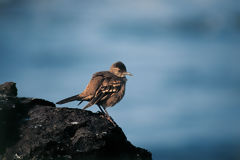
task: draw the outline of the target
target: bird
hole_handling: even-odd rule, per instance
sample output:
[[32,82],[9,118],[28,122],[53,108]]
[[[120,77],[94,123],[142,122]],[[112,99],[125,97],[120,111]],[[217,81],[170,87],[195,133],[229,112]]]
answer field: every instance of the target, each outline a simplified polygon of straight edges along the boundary
[[127,79],[126,77],[127,75],[132,76],[132,75],[129,71],[128,73],[126,67],[123,62],[119,61],[117,62],[112,64],[109,70],[110,71],[103,71],[97,72],[93,74],[91,79],[83,92],[79,94],[66,98],[57,102],[56,104],[64,104],[73,101],[80,101],[78,105],[79,105],[84,101],[88,101],[87,105],[83,107],[84,110],[94,105],[95,104],[99,107],[100,111],[105,115],[107,119],[115,125],[113,122],[106,109],[113,106],[119,102],[123,97],[125,93],[125,91]]

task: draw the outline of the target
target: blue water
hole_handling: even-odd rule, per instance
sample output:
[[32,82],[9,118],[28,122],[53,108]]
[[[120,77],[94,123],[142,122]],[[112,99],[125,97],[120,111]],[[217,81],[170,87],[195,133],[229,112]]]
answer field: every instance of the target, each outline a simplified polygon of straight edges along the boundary
[[[222,0],[196,1],[183,0],[141,1],[132,0],[112,1],[106,0],[100,1],[54,0],[50,1],[44,0],[39,1],[25,0],[20,1],[14,0],[0,0],[0,65],[1,71],[0,82],[13,81],[17,83],[19,96],[43,98],[55,102],[61,99],[81,92],[87,84],[93,72],[104,70],[108,70],[111,64],[120,60],[126,64],[128,71],[135,75],[128,78],[126,95],[122,101],[113,108],[107,109],[115,121],[122,127],[128,138],[134,145],[145,148],[151,151],[154,159],[167,160],[191,159],[198,160],[240,160],[240,66],[239,62],[240,58],[240,4],[233,0],[226,1]],[[73,102],[63,106],[78,107],[77,102]],[[93,107],[89,109],[96,112],[98,107]]]

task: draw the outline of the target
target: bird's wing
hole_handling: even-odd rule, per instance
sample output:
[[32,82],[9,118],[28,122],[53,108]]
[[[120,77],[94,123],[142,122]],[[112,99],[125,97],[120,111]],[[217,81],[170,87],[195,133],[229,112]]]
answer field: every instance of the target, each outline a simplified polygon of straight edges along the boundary
[[98,71],[97,73],[93,74],[93,75],[90,81],[83,92],[80,95],[81,98],[82,96],[82,99],[88,101],[92,99],[96,93],[96,92],[99,88],[104,80],[104,77],[101,73],[100,75]]
[[97,90],[94,96],[91,100],[84,108],[85,109],[99,102],[100,101],[102,101],[106,99],[112,95],[112,94],[117,92],[121,89],[122,81],[118,80],[116,77],[108,76],[105,75],[103,80],[101,84]]

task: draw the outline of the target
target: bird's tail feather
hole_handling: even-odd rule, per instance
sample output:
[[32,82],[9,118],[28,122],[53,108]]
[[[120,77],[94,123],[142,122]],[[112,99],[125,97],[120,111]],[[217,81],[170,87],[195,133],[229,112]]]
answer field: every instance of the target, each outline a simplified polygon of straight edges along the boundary
[[56,103],[57,104],[62,104],[70,102],[76,100],[81,100],[80,96],[78,95],[74,95],[76,96],[72,96],[62,100]]
[[90,101],[84,108],[83,106],[83,110],[84,110],[89,107],[95,104],[91,103]]
[[83,109],[84,110],[89,107],[93,105],[98,103],[103,97],[105,94],[101,93],[100,94],[93,98]]

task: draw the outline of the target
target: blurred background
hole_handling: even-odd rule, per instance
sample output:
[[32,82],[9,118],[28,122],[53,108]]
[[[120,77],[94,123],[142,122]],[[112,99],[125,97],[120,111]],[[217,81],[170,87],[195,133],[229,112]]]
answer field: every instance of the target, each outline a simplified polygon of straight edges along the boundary
[[[127,90],[124,99],[113,108],[108,109],[109,113],[122,128],[128,138],[134,145],[145,148],[152,152],[154,160],[182,160],[186,159],[203,160],[240,160],[240,51],[240,1],[230,0],[124,0],[119,1],[113,0],[50,0],[0,0],[0,83],[11,81],[17,82],[18,96],[43,98],[54,102],[81,92],[85,88],[93,73],[97,71],[108,70],[112,63],[120,60],[124,62],[129,72],[133,73],[134,77],[128,77]],[[78,106],[76,101],[62,106],[82,108],[86,103]],[[91,107],[90,110],[96,112],[98,107]]]

